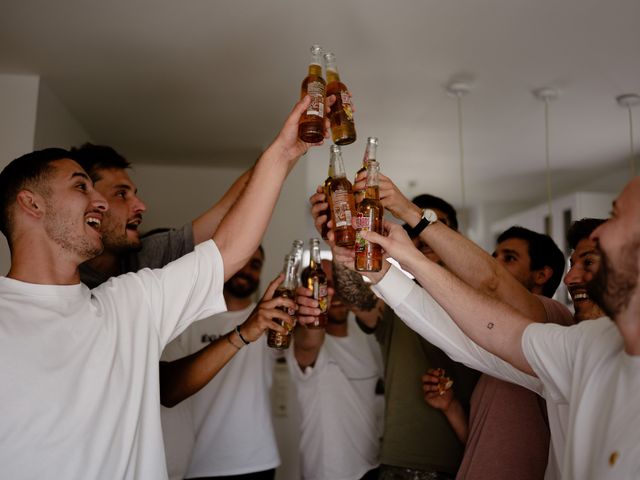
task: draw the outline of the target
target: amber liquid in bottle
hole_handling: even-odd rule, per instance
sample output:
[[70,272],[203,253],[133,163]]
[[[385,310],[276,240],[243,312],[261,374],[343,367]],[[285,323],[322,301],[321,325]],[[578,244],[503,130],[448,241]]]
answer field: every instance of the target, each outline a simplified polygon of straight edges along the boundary
[[[377,153],[378,139],[377,137],[368,137],[362,164],[361,168],[357,171],[355,176],[354,183],[360,174],[367,171],[367,165],[370,160],[376,160]],[[360,203],[364,197],[364,191],[354,192],[356,206]]]
[[328,320],[328,290],[327,277],[321,267],[320,258],[319,238],[311,239],[311,252],[310,263],[304,270],[301,275],[301,284],[313,292],[313,298],[318,301],[318,308],[322,311],[314,323],[306,324],[307,328],[325,328]]
[[[290,317],[290,323],[277,318],[272,319],[287,330],[286,334],[281,333],[271,329],[268,330],[267,341],[267,345],[272,348],[281,349],[287,349],[290,344],[292,331],[296,321],[295,310],[292,308],[278,306],[277,308],[287,313]],[[274,294],[274,298],[283,297],[291,299],[295,301],[296,275],[296,258],[290,254],[286,254],[284,262],[284,266],[285,278],[282,284],[278,288]]]
[[[290,324],[279,319],[274,319],[274,321],[278,323],[290,332],[287,334],[282,334],[271,329],[268,330],[267,344],[269,347],[279,349],[285,349],[289,348],[292,336],[291,333],[295,319],[295,310],[289,308],[278,306],[277,308],[289,314],[292,319],[292,323]],[[285,288],[278,288],[274,294],[274,298],[281,297],[289,298],[295,301],[295,295],[293,290],[289,290]]]
[[365,197],[357,207],[356,230],[355,261],[355,270],[365,272],[376,272],[382,270],[382,249],[379,244],[372,243],[364,239],[360,234],[363,231],[373,231],[382,235],[382,226],[383,208],[379,200],[378,177],[377,173],[378,165],[376,161],[370,161],[367,170],[367,188],[365,192]]
[[336,99],[329,113],[330,122],[333,142],[337,145],[347,145],[356,141],[356,134],[351,96],[345,84],[341,82],[335,63],[335,57],[331,52],[324,55],[325,60],[327,79],[327,86],[326,93],[327,97],[334,94]]
[[356,210],[352,184],[347,180],[341,153],[341,147],[334,144],[331,148],[331,155],[330,166],[333,166],[334,173],[334,177],[329,185],[327,195],[333,226],[335,245],[343,247],[353,247],[355,240],[354,218]]
[[330,200],[331,192],[331,185],[333,178],[334,172],[333,163],[330,162],[328,177],[325,179],[324,186],[325,200],[329,205],[329,207],[321,212],[320,215],[326,215],[327,220],[322,226],[321,231],[321,235],[324,240],[327,240],[327,236],[329,231],[328,222],[331,218]]
[[298,137],[306,143],[318,143],[324,140],[325,128],[324,122],[325,114],[324,107],[325,109],[326,82],[322,76],[322,68],[320,63],[322,51],[321,47],[314,45],[311,50],[312,52],[312,61],[309,66],[307,77],[303,80],[301,88],[301,98],[308,94],[311,98],[311,103],[305,112],[300,118],[298,132]]

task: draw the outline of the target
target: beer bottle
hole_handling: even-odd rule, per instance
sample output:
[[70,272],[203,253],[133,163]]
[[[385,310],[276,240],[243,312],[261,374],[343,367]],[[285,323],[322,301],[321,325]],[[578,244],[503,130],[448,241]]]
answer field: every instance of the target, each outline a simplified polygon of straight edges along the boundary
[[300,280],[301,264],[303,252],[303,245],[304,245],[302,240],[297,239],[293,241],[291,249],[290,254],[294,261],[294,271],[295,287],[299,286]]
[[327,83],[326,96],[335,95],[336,99],[329,113],[330,122],[333,142],[337,145],[347,145],[352,143],[356,140],[356,136],[351,95],[345,84],[341,82],[336,65],[335,55],[331,53],[324,54]]
[[330,163],[334,168],[334,177],[330,183],[327,194],[335,239],[335,245],[345,247],[353,247],[355,240],[355,233],[352,218],[355,214],[355,204],[352,184],[346,177],[341,151],[341,147],[337,145],[331,145],[331,152]]
[[[376,160],[378,141],[378,137],[368,137],[362,164],[361,168],[356,172],[356,180],[360,173],[367,171],[367,164],[369,160]],[[355,197],[356,205],[360,203],[364,197],[364,191],[355,192]]]
[[309,289],[313,292],[313,298],[318,301],[318,307],[321,311],[320,315],[313,324],[307,324],[307,328],[325,328],[328,317],[328,290],[327,277],[321,267],[320,250],[320,241],[317,237],[310,240],[310,263],[301,274],[301,282],[303,286]]
[[308,94],[311,98],[311,102],[305,113],[301,117],[299,122],[298,137],[306,143],[317,143],[323,141],[325,132],[324,118],[326,83],[322,76],[321,58],[322,54],[322,47],[314,44],[311,48],[312,60],[309,65],[307,77],[303,80],[301,88],[301,98]]
[[[331,183],[333,179],[335,170],[334,162],[332,156],[330,156],[330,159],[328,171],[328,176],[324,182],[324,191],[327,204],[331,200],[329,200],[331,192]],[[327,216],[327,221],[322,225],[321,234],[323,239],[327,240],[327,235],[329,230],[328,223],[329,219],[331,219],[330,208],[328,208],[319,213]]]
[[373,231],[382,235],[382,226],[383,208],[379,199],[379,192],[378,181],[379,165],[377,161],[369,159],[367,166],[367,174],[365,196],[357,208],[356,225],[355,264],[355,270],[365,272],[376,272],[381,270],[382,266],[382,249],[379,244],[372,243],[364,239],[360,234],[363,231]]
[[[279,319],[273,319],[288,330],[288,334],[283,334],[269,328],[267,339],[267,343],[269,347],[279,349],[288,349],[291,339],[291,331],[296,320],[295,309],[279,306],[277,308],[288,313],[291,318],[290,324]],[[295,260],[290,254],[285,255],[284,266],[285,278],[282,284],[278,288],[274,294],[274,298],[279,297],[289,298],[295,301],[295,290],[296,286],[295,273]]]

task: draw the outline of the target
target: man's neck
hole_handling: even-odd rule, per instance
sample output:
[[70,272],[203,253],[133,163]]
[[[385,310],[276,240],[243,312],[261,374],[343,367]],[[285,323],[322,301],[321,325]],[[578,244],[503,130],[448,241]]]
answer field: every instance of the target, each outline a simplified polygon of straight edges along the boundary
[[6,277],[23,282],[44,285],[72,285],[80,283],[78,264],[76,260],[67,256],[58,248],[49,249],[36,242],[32,245],[28,242],[20,242],[20,246],[14,248],[11,253],[11,267]]
[[251,296],[241,298],[235,296],[231,294],[226,290],[224,290],[223,293],[227,307],[227,311],[237,311],[242,310],[246,308],[253,303]]
[[339,337],[346,337],[348,334],[348,325],[346,320],[340,323],[334,323],[329,320],[326,326],[326,333],[332,336]]
[[104,274],[110,277],[119,275],[122,273],[121,268],[120,256],[113,252],[106,251],[101,254],[86,262],[85,263],[93,270]]

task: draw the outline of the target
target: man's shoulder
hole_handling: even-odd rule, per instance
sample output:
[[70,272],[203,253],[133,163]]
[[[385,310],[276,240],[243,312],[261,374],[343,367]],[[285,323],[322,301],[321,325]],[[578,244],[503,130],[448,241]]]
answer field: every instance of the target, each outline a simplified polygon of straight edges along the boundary
[[546,313],[546,323],[554,323],[559,325],[568,326],[575,324],[575,320],[573,315],[567,307],[566,305],[554,299],[540,295],[535,295],[540,301],[542,303]]
[[123,272],[137,271],[143,268],[161,268],[172,261],[194,250],[193,230],[190,222],[178,229],[168,229],[164,231],[150,235],[142,239],[142,246],[139,251],[130,253],[123,266]]

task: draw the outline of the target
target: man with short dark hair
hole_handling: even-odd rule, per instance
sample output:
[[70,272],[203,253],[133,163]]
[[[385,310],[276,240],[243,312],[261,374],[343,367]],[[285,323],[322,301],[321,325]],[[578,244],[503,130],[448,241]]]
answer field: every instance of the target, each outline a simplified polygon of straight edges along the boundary
[[520,226],[513,226],[504,231],[498,238],[496,242],[497,246],[493,256],[529,291],[549,297],[553,296],[563,276],[565,261],[564,256],[553,240],[547,235],[538,233]]
[[[197,245],[194,251],[160,269],[146,269],[115,278],[91,291],[80,282],[79,265],[102,251],[100,225],[109,205],[95,189],[86,172],[63,150],[35,152],[14,160],[0,174],[0,224],[10,243],[11,267],[7,277],[0,277],[0,384],[6,387],[0,390],[0,461],[4,476],[12,478],[127,479],[167,479],[159,415],[158,363],[162,348],[193,321],[225,310],[221,285],[248,261],[264,233],[284,181],[296,161],[311,146],[297,139],[298,120],[310,103],[308,96],[295,105],[279,134],[256,163],[246,187],[217,228],[212,239]],[[277,305],[294,308],[293,301],[278,298]],[[227,334],[232,342],[236,332]]]

